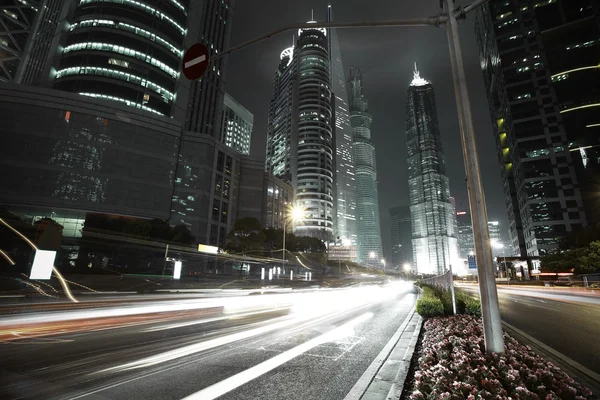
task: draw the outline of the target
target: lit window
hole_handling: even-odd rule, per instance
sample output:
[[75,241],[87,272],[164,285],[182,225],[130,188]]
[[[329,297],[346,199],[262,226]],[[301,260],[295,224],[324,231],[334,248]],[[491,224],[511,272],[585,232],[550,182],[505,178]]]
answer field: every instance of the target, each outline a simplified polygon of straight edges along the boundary
[[110,63],[108,64],[121,66],[129,69],[129,63],[126,61],[118,59],[112,58],[110,58],[108,62]]

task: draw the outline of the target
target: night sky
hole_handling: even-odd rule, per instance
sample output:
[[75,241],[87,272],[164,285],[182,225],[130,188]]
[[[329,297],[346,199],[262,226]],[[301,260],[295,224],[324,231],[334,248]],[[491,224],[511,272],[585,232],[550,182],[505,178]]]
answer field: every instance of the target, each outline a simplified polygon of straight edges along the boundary
[[[371,134],[376,151],[382,236],[386,258],[391,258],[389,207],[408,205],[407,154],[405,132],[405,105],[406,91],[412,79],[413,64],[417,62],[422,77],[432,82],[435,90],[441,134],[444,147],[452,197],[456,198],[457,209],[468,209],[468,202],[451,70],[445,29],[432,27],[370,28],[339,29],[338,34],[346,75],[351,65],[358,66],[363,71],[364,93],[368,100],[373,119]],[[255,115],[251,151],[252,155],[264,157],[269,103],[272,96],[273,77],[278,65],[280,51],[292,45],[292,33],[288,32],[237,52],[230,56],[227,77],[227,92]],[[507,239],[507,216],[488,105],[478,58],[473,14],[462,25],[460,30],[481,166],[490,220],[499,220],[502,226],[502,236]],[[234,11],[232,41],[233,45],[292,23],[302,23],[310,20],[312,7],[316,21],[326,20],[327,0],[237,0]],[[439,13],[439,0],[332,0],[334,20],[351,21],[371,19],[414,18],[433,16]]]

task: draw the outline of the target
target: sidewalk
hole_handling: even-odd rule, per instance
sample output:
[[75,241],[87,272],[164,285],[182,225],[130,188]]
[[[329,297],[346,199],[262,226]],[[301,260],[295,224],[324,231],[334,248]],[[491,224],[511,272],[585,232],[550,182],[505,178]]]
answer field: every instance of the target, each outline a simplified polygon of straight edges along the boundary
[[395,400],[400,399],[408,373],[413,355],[419,336],[423,320],[413,309],[402,325],[355,385],[344,400]]

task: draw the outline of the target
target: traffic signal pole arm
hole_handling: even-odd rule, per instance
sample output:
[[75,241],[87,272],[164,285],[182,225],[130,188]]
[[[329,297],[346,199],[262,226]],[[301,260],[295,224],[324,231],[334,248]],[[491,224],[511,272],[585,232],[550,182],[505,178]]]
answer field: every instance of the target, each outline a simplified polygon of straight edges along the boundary
[[[234,46],[210,57],[211,63],[221,58],[237,51],[268,39],[281,33],[299,29],[322,28],[355,28],[378,27],[387,27],[432,26],[438,27],[448,21],[448,17],[442,13],[441,15],[417,19],[402,19],[380,20],[374,20],[347,22],[322,22],[295,24],[289,25],[262,35]],[[456,19],[464,19],[467,15],[478,7],[488,2],[490,0],[477,0],[464,7],[459,7],[454,13]]]

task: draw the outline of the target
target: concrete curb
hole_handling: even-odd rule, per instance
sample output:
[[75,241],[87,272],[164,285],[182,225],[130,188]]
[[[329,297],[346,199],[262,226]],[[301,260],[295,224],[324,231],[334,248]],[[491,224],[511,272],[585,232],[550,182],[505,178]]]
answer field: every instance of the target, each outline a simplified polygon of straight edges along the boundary
[[531,336],[508,323],[501,322],[506,332],[524,344],[528,345],[537,353],[550,361],[581,384],[589,388],[595,396],[600,396],[600,375],[594,372],[577,362],[548,346]]
[[408,373],[415,348],[417,344],[423,320],[415,311],[414,305],[405,320],[393,336],[347,395],[344,400],[395,400],[400,399]]

